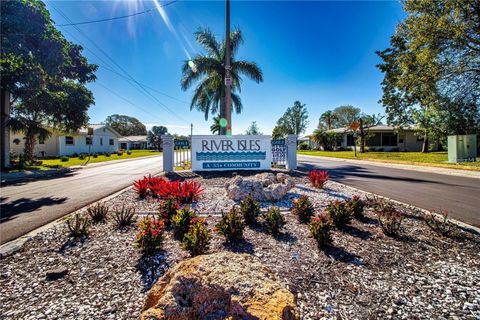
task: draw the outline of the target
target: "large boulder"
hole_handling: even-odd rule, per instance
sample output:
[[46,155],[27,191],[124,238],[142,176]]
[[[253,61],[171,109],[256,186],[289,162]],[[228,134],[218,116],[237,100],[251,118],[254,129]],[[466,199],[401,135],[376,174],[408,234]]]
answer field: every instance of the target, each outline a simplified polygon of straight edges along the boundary
[[259,201],[277,201],[282,199],[287,194],[289,190],[295,186],[294,180],[286,174],[282,173],[278,173],[276,176],[272,173],[261,173],[251,177],[236,176],[225,184],[227,197],[235,201],[239,201],[245,198],[248,194],[252,194],[253,198]]
[[283,319],[287,320],[298,319],[294,295],[277,280],[272,272],[263,265],[259,260],[248,254],[237,254],[229,252],[220,252],[212,254],[198,256],[184,261],[180,263],[158,280],[148,294],[139,319],[173,319],[177,320],[198,319]]

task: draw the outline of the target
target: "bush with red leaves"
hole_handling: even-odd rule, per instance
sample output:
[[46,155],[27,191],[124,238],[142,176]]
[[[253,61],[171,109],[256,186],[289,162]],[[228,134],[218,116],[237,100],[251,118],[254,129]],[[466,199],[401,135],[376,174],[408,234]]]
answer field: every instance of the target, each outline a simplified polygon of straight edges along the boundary
[[309,179],[313,187],[320,189],[324,187],[325,182],[329,180],[329,175],[327,171],[317,170],[311,170],[309,174]]

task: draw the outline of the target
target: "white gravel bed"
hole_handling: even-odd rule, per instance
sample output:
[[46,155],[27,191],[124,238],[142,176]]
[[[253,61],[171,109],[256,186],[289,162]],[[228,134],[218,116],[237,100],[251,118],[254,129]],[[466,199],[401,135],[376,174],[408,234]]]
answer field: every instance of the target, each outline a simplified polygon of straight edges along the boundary
[[[258,257],[283,280],[297,297],[302,319],[480,319],[480,236],[461,232],[459,239],[441,238],[427,228],[416,213],[404,207],[409,215],[405,220],[401,239],[393,239],[383,235],[372,214],[368,211],[365,221],[354,220],[348,230],[333,230],[333,248],[320,252],[308,234],[308,226],[300,223],[290,214],[286,214],[287,224],[281,237],[272,237],[261,225],[245,230],[245,242],[237,247],[226,247],[220,235],[214,234],[210,251],[230,250],[248,252]],[[109,222],[92,226],[90,236],[83,241],[71,242],[64,225],[58,225],[39,234],[25,244],[22,250],[0,260],[0,319],[137,319],[147,290],[171,266],[188,257],[171,235],[167,234],[163,251],[145,258],[133,244],[136,231],[134,227],[119,231]],[[308,195],[318,211],[322,210],[330,200],[343,200],[364,192],[330,181],[323,190],[317,190],[300,181],[284,200],[272,204],[286,210],[290,208],[293,200],[303,194]],[[219,218],[218,213],[228,210],[235,202],[226,198],[223,184],[212,179],[199,201],[192,206],[198,213],[207,214],[208,227],[212,229]],[[128,190],[106,202],[111,206],[132,205],[139,211],[156,211],[158,199],[139,200],[134,190]],[[69,273],[57,280],[47,280],[46,273],[54,269],[63,270]],[[264,208],[273,203],[261,203]]]

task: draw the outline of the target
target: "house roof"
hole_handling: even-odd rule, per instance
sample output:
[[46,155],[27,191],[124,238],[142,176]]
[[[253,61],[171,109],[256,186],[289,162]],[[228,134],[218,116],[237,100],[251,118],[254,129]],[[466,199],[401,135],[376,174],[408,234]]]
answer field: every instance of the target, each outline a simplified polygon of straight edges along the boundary
[[[400,129],[400,127],[391,126],[385,125],[378,125],[376,126],[370,127],[369,130],[370,132],[375,131],[393,131],[399,129]],[[350,128],[343,127],[345,128],[337,128],[329,130],[329,132],[341,133],[350,132],[352,132]],[[414,126],[408,126],[406,127],[402,127],[401,129],[405,131],[413,131],[418,129]]]
[[115,129],[108,125],[104,124],[88,124],[87,126],[80,129],[78,131],[79,134],[87,134],[88,132],[88,128],[93,128],[94,131],[99,129],[106,128],[112,132],[118,137],[122,137],[121,136]]
[[119,142],[147,142],[147,136],[145,135],[141,135],[143,136],[125,136],[119,139]]

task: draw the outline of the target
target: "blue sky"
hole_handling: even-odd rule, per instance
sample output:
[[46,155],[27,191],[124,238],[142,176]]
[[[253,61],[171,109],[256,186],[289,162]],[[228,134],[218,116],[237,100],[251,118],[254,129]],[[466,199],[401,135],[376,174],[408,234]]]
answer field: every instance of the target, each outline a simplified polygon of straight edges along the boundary
[[[233,1],[231,7],[232,27],[241,27],[245,41],[238,54],[238,58],[256,61],[264,72],[264,83],[257,84],[244,77],[241,95],[244,107],[242,114],[233,116],[233,133],[243,133],[252,121],[256,121],[263,133],[270,134],[276,121],[296,99],[307,105],[310,123],[307,134],[317,127],[319,116],[325,111],[344,104],[352,104],[369,113],[383,112],[382,106],[378,104],[381,94],[380,84],[382,75],[375,66],[379,61],[374,52],[385,48],[396,25],[404,16],[400,3],[391,1]],[[81,32],[71,26],[58,27],[68,39],[85,47],[84,53],[90,61],[100,65],[97,82],[88,85],[95,95],[96,104],[89,111],[92,124],[100,122],[113,113],[135,116],[147,125],[166,125],[172,133],[190,133],[190,123],[194,123],[194,134],[208,134],[211,121],[206,122],[202,113],[188,109],[192,91],[183,92],[180,87],[182,61],[203,51],[195,42],[193,33],[200,27],[209,27],[219,38],[224,36],[224,1],[179,1],[163,8],[162,13],[155,9],[155,1],[51,1],[46,4],[56,24],[69,23],[63,14],[74,23],[120,16],[152,9],[149,13],[118,20],[77,26]],[[146,93],[132,82],[107,69],[123,74],[116,64],[120,65],[134,80],[153,89]]]

